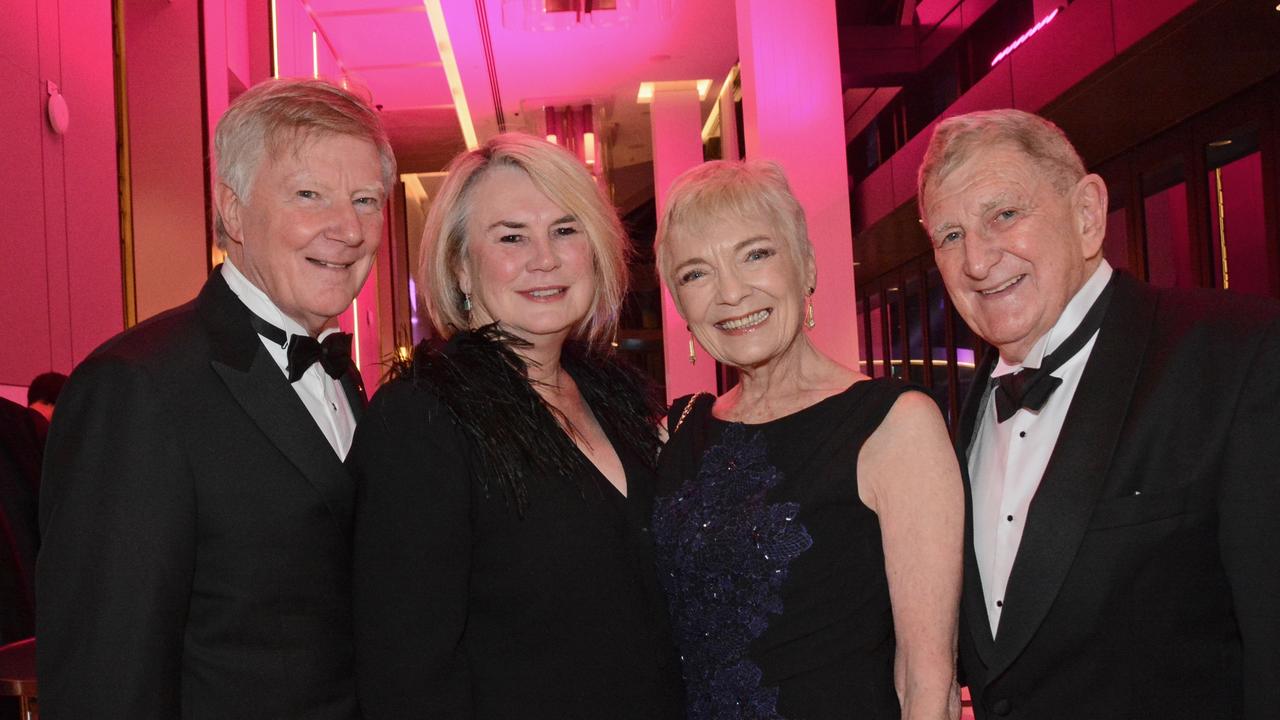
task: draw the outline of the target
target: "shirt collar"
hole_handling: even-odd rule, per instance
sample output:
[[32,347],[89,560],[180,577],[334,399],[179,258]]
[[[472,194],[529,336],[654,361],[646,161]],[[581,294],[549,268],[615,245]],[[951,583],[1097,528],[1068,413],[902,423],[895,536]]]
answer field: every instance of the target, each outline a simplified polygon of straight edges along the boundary
[[[249,310],[262,319],[284,330],[287,338],[296,335],[308,336],[309,332],[298,322],[281,311],[264,291],[257,287],[237,269],[228,257],[222,264],[222,276],[232,291]],[[328,335],[338,331],[338,327],[328,327],[321,331],[317,339],[322,340]]]
[[1114,270],[1104,258],[1092,275],[1068,303],[1053,326],[1034,344],[1021,363],[1007,363],[1003,358],[999,359],[991,377],[999,377],[1025,368],[1034,369],[1042,365],[1044,357],[1058,347],[1080,324],[1111,278]]

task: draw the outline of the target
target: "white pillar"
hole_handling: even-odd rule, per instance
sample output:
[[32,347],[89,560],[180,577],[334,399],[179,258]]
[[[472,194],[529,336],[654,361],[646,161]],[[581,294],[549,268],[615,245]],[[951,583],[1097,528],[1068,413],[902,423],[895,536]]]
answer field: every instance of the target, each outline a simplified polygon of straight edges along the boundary
[[817,327],[809,332],[817,347],[849,368],[859,367],[847,162],[835,6],[832,2],[799,2],[780,0],[737,0],[737,23],[747,158],[778,161],[785,170],[794,192],[806,211],[809,233],[817,258],[817,292],[814,298]]
[[[650,109],[654,166],[655,197],[657,213],[661,218],[670,185],[679,174],[702,162],[701,121],[701,106],[694,83],[690,81],[687,88],[655,90]],[[690,334],[683,319],[679,315],[669,291],[664,290],[662,312],[666,388],[667,402],[690,393],[716,391],[715,362],[699,346],[696,363],[690,363],[688,350]]]

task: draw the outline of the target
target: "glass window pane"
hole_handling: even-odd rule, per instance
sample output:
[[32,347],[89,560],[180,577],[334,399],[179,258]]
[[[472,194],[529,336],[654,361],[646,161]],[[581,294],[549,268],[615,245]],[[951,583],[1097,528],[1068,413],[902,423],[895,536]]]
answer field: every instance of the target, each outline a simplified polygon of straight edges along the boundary
[[1130,270],[1130,258],[1127,219],[1127,207],[1128,203],[1126,182],[1108,183],[1109,204],[1104,245],[1104,257],[1114,268]]
[[969,328],[961,317],[952,309],[956,350],[957,370],[957,390],[959,403],[962,407],[975,375],[976,365],[981,359],[978,355],[979,349],[979,339]]
[[905,285],[905,315],[907,331],[908,357],[905,364],[907,376],[912,382],[924,383],[923,361],[924,356],[922,320],[924,296],[918,277],[912,271],[912,276]]
[[1181,158],[1175,158],[1156,169],[1142,175],[1143,203],[1145,222],[1147,277],[1151,284],[1168,287],[1194,287],[1198,285],[1192,265],[1191,245],[1184,164]]
[[885,308],[888,319],[889,359],[889,374],[895,377],[901,378],[905,376],[903,369],[905,359],[903,355],[903,342],[902,291],[897,285],[893,285],[885,290]]
[[926,275],[930,347],[927,359],[932,368],[932,394],[945,416],[949,414],[949,396],[950,380],[947,365],[946,330],[945,326],[947,305],[945,289],[942,284],[939,271],[935,268],[931,268]]
[[1206,151],[1208,172],[1209,205],[1214,285],[1235,291],[1261,295],[1276,295],[1266,245],[1262,164],[1257,131],[1252,128],[1227,134],[1207,144]]
[[869,363],[867,374],[873,377],[880,377],[885,375],[883,352],[883,322],[880,293],[874,293],[867,298],[870,306],[869,321],[871,336],[871,346],[866,353]]
[[859,360],[857,370],[862,373],[870,375],[870,362],[873,356],[874,348],[868,347],[866,308],[868,304],[866,298],[860,298],[856,304],[856,323],[857,332],[856,336],[859,347]]

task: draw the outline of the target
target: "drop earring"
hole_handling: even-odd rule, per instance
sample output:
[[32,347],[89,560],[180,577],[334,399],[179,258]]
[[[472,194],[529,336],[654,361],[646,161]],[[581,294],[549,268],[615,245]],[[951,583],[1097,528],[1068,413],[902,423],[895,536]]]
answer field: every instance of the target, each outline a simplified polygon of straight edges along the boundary
[[814,328],[816,324],[814,312],[813,298],[812,297],[814,290],[812,287],[806,299],[807,305],[805,325],[810,329]]
[[[691,365],[696,365],[696,356],[694,339],[690,329],[688,345],[689,355],[689,361]],[[689,330],[688,325],[685,329]]]
[[470,313],[472,309],[471,299],[469,294],[463,293],[462,308],[464,312]]

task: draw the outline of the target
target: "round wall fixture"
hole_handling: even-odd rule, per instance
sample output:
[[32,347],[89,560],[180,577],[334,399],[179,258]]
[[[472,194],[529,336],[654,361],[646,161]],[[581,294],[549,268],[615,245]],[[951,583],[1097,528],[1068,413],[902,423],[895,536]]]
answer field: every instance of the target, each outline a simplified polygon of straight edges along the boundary
[[48,95],[47,110],[48,121],[52,130],[59,135],[65,134],[69,124],[69,110],[66,102],[57,85],[51,81],[47,81],[47,88]]

